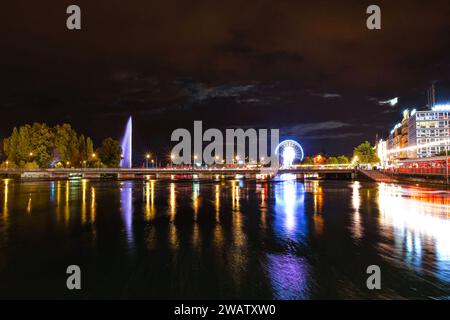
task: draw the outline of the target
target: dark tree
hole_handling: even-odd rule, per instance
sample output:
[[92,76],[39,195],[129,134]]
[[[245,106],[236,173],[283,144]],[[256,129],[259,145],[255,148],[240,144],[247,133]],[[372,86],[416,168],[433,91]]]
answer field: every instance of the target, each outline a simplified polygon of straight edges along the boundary
[[98,150],[98,154],[101,161],[104,166],[109,167],[119,167],[120,162],[122,154],[122,150],[120,146],[119,142],[109,137],[109,138],[104,139],[101,146]]

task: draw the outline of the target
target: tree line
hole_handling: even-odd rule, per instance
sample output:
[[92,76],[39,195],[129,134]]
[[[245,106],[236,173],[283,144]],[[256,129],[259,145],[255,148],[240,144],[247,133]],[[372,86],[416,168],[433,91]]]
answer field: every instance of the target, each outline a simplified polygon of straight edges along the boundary
[[338,156],[333,156],[327,157],[323,155],[320,154],[313,157],[309,156],[304,159],[302,163],[306,165],[323,164],[346,164],[350,163],[350,161],[348,157],[344,155]]
[[72,167],[118,167],[122,156],[122,152],[119,142],[109,137],[103,140],[100,146],[96,150],[92,139],[76,132],[70,125],[66,123],[52,127],[44,123],[35,123],[32,125],[27,124],[19,127],[14,127],[9,137],[3,139],[3,161],[1,165],[2,168],[27,168]]
[[[374,164],[380,162],[375,148],[367,141],[366,141],[355,147],[353,152],[353,156],[355,160],[355,164],[361,163],[362,164]],[[320,155],[305,157],[302,163],[307,165],[330,164],[349,164],[350,160],[347,156],[343,155],[339,156],[332,156],[328,157],[322,154],[318,154]]]

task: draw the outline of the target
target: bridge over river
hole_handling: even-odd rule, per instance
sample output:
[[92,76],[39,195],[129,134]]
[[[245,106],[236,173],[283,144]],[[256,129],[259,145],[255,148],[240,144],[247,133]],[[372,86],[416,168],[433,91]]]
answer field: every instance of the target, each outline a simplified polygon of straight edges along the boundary
[[298,178],[350,179],[355,178],[356,172],[354,168],[336,166],[332,167],[322,166],[300,166],[292,168],[282,168],[278,169],[274,168],[259,167],[255,168],[228,168],[222,167],[200,168],[129,168],[58,168],[29,170],[23,169],[0,169],[0,177],[26,180],[41,179],[75,179],[79,178],[94,179],[170,179],[174,180],[191,179],[205,179],[212,180],[244,178],[245,179],[269,179],[279,175],[288,174],[294,175]]

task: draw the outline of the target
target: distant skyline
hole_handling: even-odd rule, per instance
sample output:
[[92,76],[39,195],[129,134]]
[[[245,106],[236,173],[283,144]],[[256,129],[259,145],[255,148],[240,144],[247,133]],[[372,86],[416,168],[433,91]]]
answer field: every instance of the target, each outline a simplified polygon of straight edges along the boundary
[[[82,10],[82,31],[68,31],[65,27],[65,8],[73,2],[19,1],[3,5],[1,53],[0,108],[1,116],[0,137],[8,136],[14,126],[35,122],[60,123],[69,122],[80,132],[93,137],[97,144],[108,135],[120,140],[129,115],[133,116],[134,160],[147,151],[166,152],[170,149],[170,134],[173,129],[183,127],[191,129],[194,120],[202,120],[205,127],[252,127],[279,128],[282,138],[292,138],[303,144],[306,155],[324,151],[335,154],[349,154],[356,145],[365,140],[373,141],[376,135],[386,136],[393,125],[399,121],[402,109],[423,107],[427,102],[426,91],[432,83],[436,83],[436,102],[450,102],[450,43],[448,39],[450,8],[448,1],[377,1],[382,11],[382,30],[370,32],[365,26],[365,9],[371,3],[364,1],[257,1],[227,1],[223,3],[171,1],[74,1]],[[399,97],[398,105],[393,106],[380,102]]]

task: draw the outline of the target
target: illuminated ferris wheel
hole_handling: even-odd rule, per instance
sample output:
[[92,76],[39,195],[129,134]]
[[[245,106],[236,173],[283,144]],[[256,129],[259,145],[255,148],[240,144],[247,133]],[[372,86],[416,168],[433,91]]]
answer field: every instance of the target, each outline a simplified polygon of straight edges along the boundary
[[303,149],[299,143],[294,140],[285,140],[281,142],[278,145],[275,150],[275,154],[278,156],[281,163],[284,168],[292,167],[295,161],[300,162],[304,159],[304,154]]

